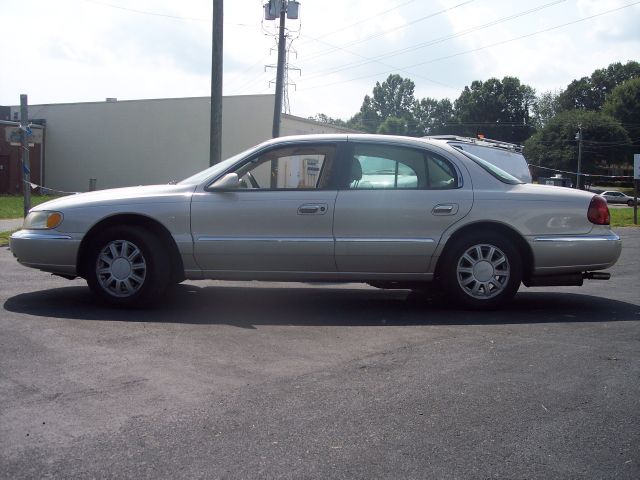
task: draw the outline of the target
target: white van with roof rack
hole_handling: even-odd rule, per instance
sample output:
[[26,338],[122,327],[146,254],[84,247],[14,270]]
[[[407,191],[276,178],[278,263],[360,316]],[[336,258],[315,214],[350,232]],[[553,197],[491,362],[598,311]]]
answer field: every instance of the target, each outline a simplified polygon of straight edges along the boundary
[[450,145],[463,151],[470,153],[487,161],[501,169],[509,173],[522,181],[528,183],[532,183],[532,177],[526,160],[522,152],[523,148],[521,145],[483,138],[479,139],[468,137],[463,137],[452,135],[438,135],[422,137],[426,138],[445,141]]

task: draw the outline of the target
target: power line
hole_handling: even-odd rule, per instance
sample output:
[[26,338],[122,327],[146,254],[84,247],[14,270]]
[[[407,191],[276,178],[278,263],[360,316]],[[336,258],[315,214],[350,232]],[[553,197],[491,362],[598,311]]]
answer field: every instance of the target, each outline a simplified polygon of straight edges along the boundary
[[[404,2],[386,10],[379,12],[374,15],[365,18],[348,25],[341,27],[337,29],[324,34],[320,38],[325,38],[339,32],[353,27],[374,19],[377,19],[381,16],[392,11],[400,8],[416,1],[417,0],[409,0]],[[311,42],[305,42],[301,44],[304,45]],[[315,40],[314,38],[310,40]],[[476,0],[469,0],[474,1]]]
[[460,32],[439,37],[428,41],[394,50],[375,57],[369,61],[345,64],[336,68],[320,70],[315,73],[306,78],[311,79],[330,74],[359,67],[381,59],[399,55],[431,46],[475,32],[502,23],[557,5],[558,3],[562,3],[567,0],[555,0],[555,1],[530,9],[476,26]]
[[440,85],[452,89],[456,89],[456,87],[428,78],[414,72],[411,72],[404,69],[395,67],[392,65],[383,62],[374,58],[364,56],[355,52],[353,52],[342,47],[333,45],[329,43],[319,39],[314,39],[317,41],[331,46],[337,49],[345,51],[345,52],[369,61],[365,63],[373,62],[377,63],[388,68],[392,68],[395,71],[401,71],[408,74],[421,78],[426,81]]
[[[158,17],[167,18],[175,20],[195,22],[205,22],[210,23],[212,18],[196,17],[189,17],[169,14],[137,9],[114,4],[97,0],[83,0],[84,2],[124,11],[141,15],[153,16]],[[225,23],[225,25],[231,25],[248,27],[253,25],[237,23]]]
[[543,166],[534,164],[528,164],[528,166],[541,169],[548,170],[572,175],[581,176],[594,177],[617,178],[633,178],[633,176],[617,175],[612,176],[610,175],[595,174],[587,173],[580,173],[562,170]]
[[[437,62],[480,51],[497,46],[503,45],[515,41],[530,37],[576,24],[611,13],[615,12],[640,4],[640,0],[632,3],[573,21],[540,30],[524,35],[505,40],[484,46],[437,58],[404,67],[406,69],[415,68],[415,67]],[[375,74],[366,75],[354,78],[321,85],[313,86],[301,89],[303,91],[327,87],[373,77],[377,77],[384,74],[393,73],[393,70],[388,70],[383,72],[379,72]]]
[[[263,80],[263,76],[266,80],[266,71],[262,71],[261,74],[248,80],[246,80],[238,86],[232,89],[231,93],[238,93],[246,89],[259,81]],[[259,60],[243,70],[243,71],[235,74],[232,80],[234,80],[247,72],[256,66],[260,64],[264,65],[265,62],[269,56],[265,56]],[[233,83],[232,81],[229,83]]]
[[160,17],[173,19],[177,20],[188,21],[209,22],[212,20],[209,18],[195,17],[187,17],[142,10],[126,7],[105,2],[97,0],[82,0],[86,3],[90,3],[106,7],[143,15]]
[[[346,47],[356,45],[387,34],[434,17],[473,2],[475,0],[469,0],[459,4],[430,14],[419,18],[403,25],[386,30],[377,33],[349,43],[343,46]],[[312,55],[306,59],[308,61],[325,55],[331,53],[340,48],[339,46],[326,51],[317,53]],[[556,3],[562,2],[567,0],[556,0]]]
[[508,43],[540,34],[586,21],[601,16],[628,8],[635,5],[640,4],[640,0],[636,2],[620,7],[609,10],[573,21],[527,34],[481,47],[456,54],[441,57],[427,61],[414,64],[405,68],[411,68],[459,56],[470,53],[474,53],[489,48],[502,45]]

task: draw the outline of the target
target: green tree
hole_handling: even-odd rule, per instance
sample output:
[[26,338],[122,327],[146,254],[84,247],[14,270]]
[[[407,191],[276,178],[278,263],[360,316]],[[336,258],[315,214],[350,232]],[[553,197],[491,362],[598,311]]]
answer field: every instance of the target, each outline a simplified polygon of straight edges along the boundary
[[559,106],[558,102],[559,92],[555,91],[547,91],[537,96],[533,108],[534,119],[533,121],[536,128],[543,128],[559,111]]
[[400,118],[396,117],[387,117],[380,125],[376,133],[380,134],[393,135],[407,135],[408,127],[405,119]]
[[311,120],[313,120],[319,123],[323,123],[336,126],[343,127],[347,127],[347,122],[337,118],[333,118],[326,115],[322,113],[320,113],[313,116],[307,117]]
[[598,111],[602,109],[607,97],[613,90],[617,86],[630,79],[640,77],[640,63],[634,61],[630,61],[623,65],[619,62],[610,64],[607,68],[598,69],[593,72],[591,76],[572,81],[562,93],[558,96],[558,105],[561,110],[568,110],[577,109]]
[[435,135],[449,133],[451,126],[455,119],[453,105],[449,99],[444,99],[438,100],[426,97],[419,101],[416,100],[413,107],[413,122],[409,124],[409,129],[408,134],[412,136],[418,136]]
[[455,113],[459,124],[456,129],[456,133],[472,136],[482,132],[486,137],[506,141],[520,143],[530,136],[533,130],[531,118],[533,107],[535,103],[535,91],[532,87],[522,84],[517,77],[505,77],[501,80],[493,77],[485,81],[474,81],[471,85],[466,87],[454,104]]
[[563,111],[577,109],[597,111],[601,106],[598,101],[596,93],[589,77],[584,77],[578,80],[573,80],[559,96],[558,101],[559,109]]
[[[600,112],[577,110],[561,112],[554,117],[541,129],[525,142],[524,154],[531,164],[564,171],[575,172],[577,168],[578,148],[576,137],[578,126],[582,125],[583,139],[582,173],[606,174],[606,168],[625,162],[628,153],[629,143],[628,134],[619,122],[610,116]],[[554,173],[540,169],[534,169],[534,174],[545,176]]]
[[640,146],[640,78],[636,78],[627,81],[615,87],[609,96],[608,96],[603,108],[603,112],[613,117],[617,120],[624,126],[628,133],[634,146]]
[[397,74],[391,74],[383,83],[377,82],[373,89],[373,96],[366,95],[361,106],[358,118],[353,120],[359,122],[365,130],[372,133],[376,132],[381,124],[389,117],[394,117],[403,119],[407,122],[412,122],[413,106],[415,102],[414,93],[415,83],[409,79],[405,79]]

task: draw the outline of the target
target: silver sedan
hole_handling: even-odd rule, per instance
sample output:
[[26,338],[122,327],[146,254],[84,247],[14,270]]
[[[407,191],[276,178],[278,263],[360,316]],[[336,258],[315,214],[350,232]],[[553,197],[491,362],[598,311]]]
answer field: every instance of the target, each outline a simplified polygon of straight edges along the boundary
[[635,202],[634,197],[629,196],[622,192],[616,191],[609,191],[611,190],[600,193],[601,196],[605,198],[608,203],[615,204],[625,204],[629,206],[634,206]]
[[172,284],[188,279],[216,279],[366,282],[382,288],[438,288],[459,305],[476,309],[493,308],[512,298],[521,285],[581,285],[584,278],[607,279],[606,269],[616,263],[621,251],[620,238],[610,230],[608,207],[603,197],[588,192],[525,183],[482,159],[449,146],[446,141],[371,135],[317,135],[275,139],[259,145],[173,185],[121,188],[63,197],[32,208],[21,230],[11,235],[11,249],[21,264],[69,278],[84,277],[94,294],[109,303],[119,305],[149,304]]

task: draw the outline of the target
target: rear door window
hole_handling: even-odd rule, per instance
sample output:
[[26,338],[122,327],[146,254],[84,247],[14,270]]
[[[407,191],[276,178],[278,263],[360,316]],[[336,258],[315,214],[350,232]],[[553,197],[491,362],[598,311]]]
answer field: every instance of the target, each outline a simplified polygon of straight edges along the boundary
[[441,156],[425,150],[385,145],[369,144],[355,144],[350,162],[348,189],[444,189],[457,188],[459,184],[458,174],[452,164]]

